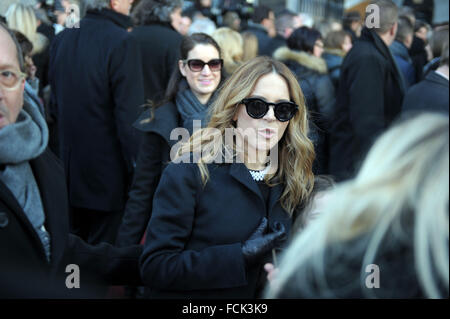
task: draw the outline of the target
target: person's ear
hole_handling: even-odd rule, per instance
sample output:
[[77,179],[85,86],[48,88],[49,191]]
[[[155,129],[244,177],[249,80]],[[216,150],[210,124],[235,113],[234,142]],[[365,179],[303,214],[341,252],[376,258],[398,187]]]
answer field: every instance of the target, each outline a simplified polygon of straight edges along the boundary
[[390,35],[394,38],[395,38],[397,33],[398,28],[398,24],[396,21],[395,24],[391,27],[390,31]]
[[186,77],[185,64],[183,61],[179,60],[178,63],[179,69],[181,74],[185,77]]
[[117,0],[110,0],[109,3],[110,1],[110,6],[113,11],[116,11],[116,9],[119,5],[119,1]]

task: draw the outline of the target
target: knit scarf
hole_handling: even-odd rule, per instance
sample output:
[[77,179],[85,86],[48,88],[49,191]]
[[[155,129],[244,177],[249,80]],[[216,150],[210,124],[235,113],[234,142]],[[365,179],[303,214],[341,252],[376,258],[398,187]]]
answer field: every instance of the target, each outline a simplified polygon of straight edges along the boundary
[[50,237],[44,226],[45,220],[45,216],[39,190],[30,165],[29,161],[36,158],[43,153],[47,146],[48,140],[48,130],[45,121],[37,108],[25,102],[24,107],[19,114],[16,123],[10,124],[0,129],[0,179],[8,188],[13,194],[39,236],[44,248],[48,262],[50,259]]
[[182,122],[183,127],[187,129],[192,136],[193,129],[193,120],[201,120],[201,127],[205,127],[208,123],[209,119],[208,113],[208,109],[212,101],[212,96],[209,100],[207,104],[202,104],[190,89],[186,89],[178,92],[176,96],[176,105],[179,112],[181,116]]

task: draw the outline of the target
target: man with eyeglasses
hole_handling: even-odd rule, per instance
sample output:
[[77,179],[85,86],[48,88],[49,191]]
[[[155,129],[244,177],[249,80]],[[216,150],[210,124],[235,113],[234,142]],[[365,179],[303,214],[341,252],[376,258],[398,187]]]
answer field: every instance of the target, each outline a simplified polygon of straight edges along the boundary
[[[37,108],[25,102],[23,97],[25,81],[24,63],[20,47],[12,32],[0,23],[0,261],[0,298],[18,298],[101,297],[98,282],[125,284],[140,283],[138,261],[142,249],[139,245],[119,249],[107,244],[92,246],[87,244],[76,236],[69,234],[68,198],[63,169],[56,157],[47,149],[48,131],[45,120]],[[68,289],[65,272],[68,265],[78,265],[80,275],[80,285],[84,290]]]

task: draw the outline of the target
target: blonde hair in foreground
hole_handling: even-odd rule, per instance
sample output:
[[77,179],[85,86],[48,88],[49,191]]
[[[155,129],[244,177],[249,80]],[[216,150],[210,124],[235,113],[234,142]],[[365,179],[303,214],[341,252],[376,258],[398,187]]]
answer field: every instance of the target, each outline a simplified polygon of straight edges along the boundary
[[[266,57],[258,57],[240,66],[224,84],[217,98],[211,107],[211,119],[207,128],[195,132],[187,143],[179,149],[178,156],[188,153],[203,154],[197,163],[199,167],[204,185],[209,180],[209,173],[205,164],[213,161],[217,154],[231,154],[236,159],[236,145],[225,145],[224,137],[225,129],[234,127],[233,118],[242,100],[250,96],[257,82],[262,76],[273,72],[278,74],[285,79],[288,86],[291,100],[299,106],[298,112],[290,121],[282,139],[278,142],[278,169],[276,173],[266,175],[266,180],[271,186],[275,183],[285,183],[284,191],[281,197],[281,205],[291,214],[299,203],[309,195],[314,184],[314,177],[312,171],[312,166],[315,156],[313,145],[308,138],[308,126],[307,111],[305,106],[304,97],[297,80],[288,68],[282,63]],[[201,153],[205,149],[211,149],[213,155]],[[210,128],[217,129],[211,132]],[[214,131],[221,133],[215,135]]]
[[[276,281],[268,290],[266,296],[270,298],[275,298],[289,289],[305,295],[317,290],[325,297],[334,297],[325,278],[326,273],[334,271],[341,276],[345,276],[340,268],[344,255],[355,261],[362,261],[360,278],[355,278],[354,285],[359,285],[366,296],[370,298],[376,289],[364,289],[366,276],[365,265],[373,264],[382,240],[388,235],[396,246],[403,240],[413,240],[414,265],[405,265],[405,267],[414,267],[418,282],[424,295],[429,298],[442,298],[442,290],[437,287],[449,289],[449,216],[448,212],[449,194],[449,118],[436,114],[424,114],[397,125],[381,136],[370,151],[357,176],[354,180],[339,185],[332,193],[323,214],[296,237],[282,259]],[[367,240],[367,244],[357,251],[352,250],[352,246],[344,246],[348,240],[356,239],[363,234]],[[334,243],[343,243],[343,245],[333,245],[334,250],[325,252],[327,247]],[[410,228],[403,227],[405,219],[412,221]],[[406,230],[412,233],[413,239],[405,237]],[[336,265],[332,270],[324,265]]]

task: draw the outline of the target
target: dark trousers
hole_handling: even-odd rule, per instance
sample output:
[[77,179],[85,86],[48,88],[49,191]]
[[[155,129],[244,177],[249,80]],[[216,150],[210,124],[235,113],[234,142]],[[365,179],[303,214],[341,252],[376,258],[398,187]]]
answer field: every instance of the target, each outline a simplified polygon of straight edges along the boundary
[[114,244],[115,242],[119,227],[121,223],[123,214],[123,210],[119,211],[108,211],[108,212],[76,207],[71,207],[71,232],[80,237],[88,243],[94,245],[103,242]]

